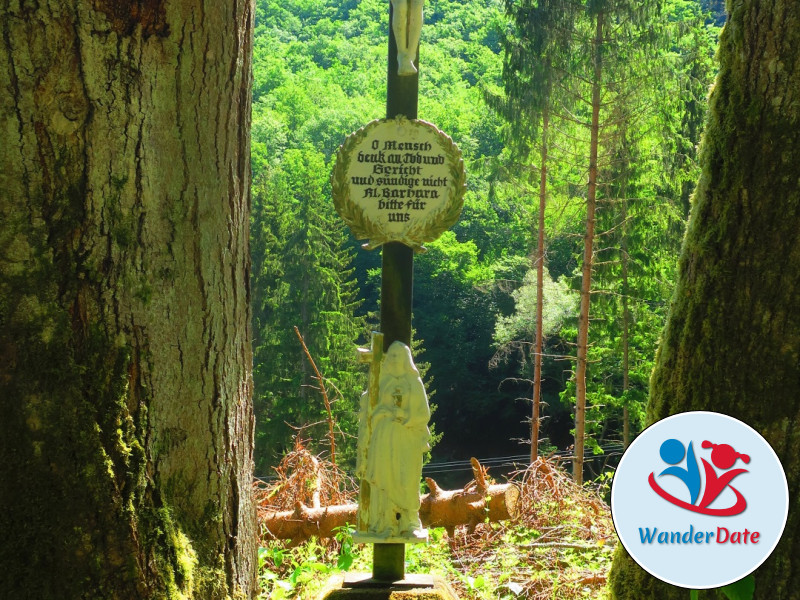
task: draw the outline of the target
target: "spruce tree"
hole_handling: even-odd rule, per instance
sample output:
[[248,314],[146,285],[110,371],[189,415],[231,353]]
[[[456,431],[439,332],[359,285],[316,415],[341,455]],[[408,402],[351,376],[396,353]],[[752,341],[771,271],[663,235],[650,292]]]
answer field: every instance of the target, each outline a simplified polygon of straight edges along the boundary
[[[295,434],[312,441],[313,449],[322,450],[320,443],[325,437],[320,421],[326,419],[326,412],[310,367],[293,329],[297,325],[326,382],[331,398],[339,398],[333,404],[335,418],[342,432],[354,434],[357,424],[358,399],[364,385],[355,350],[364,329],[364,319],[355,315],[359,302],[351,264],[353,254],[345,247],[347,236],[344,225],[334,212],[330,198],[327,167],[321,154],[309,148],[286,151],[278,167],[274,168],[257,189],[254,234],[254,248],[266,252],[254,255],[255,403],[257,417],[256,438],[256,463],[261,472],[280,457],[281,452],[290,448]],[[353,453],[351,437],[339,451],[345,458]]]
[[553,96],[559,90],[555,82],[558,77],[557,70],[562,69],[571,41],[568,34],[571,30],[575,9],[574,3],[562,0],[506,0],[506,12],[514,27],[503,36],[504,58],[503,78],[505,94],[503,98],[486,94],[489,105],[509,123],[506,140],[510,147],[512,161],[528,161],[537,145],[539,164],[523,169],[528,173],[538,172],[538,217],[531,227],[537,241],[532,261],[536,274],[535,326],[532,333],[533,345],[530,353],[533,365],[533,380],[531,422],[531,461],[537,459],[541,424],[541,390],[544,337],[543,320],[545,270],[545,213],[548,191],[548,144],[553,103],[558,100],[565,101],[563,94]]

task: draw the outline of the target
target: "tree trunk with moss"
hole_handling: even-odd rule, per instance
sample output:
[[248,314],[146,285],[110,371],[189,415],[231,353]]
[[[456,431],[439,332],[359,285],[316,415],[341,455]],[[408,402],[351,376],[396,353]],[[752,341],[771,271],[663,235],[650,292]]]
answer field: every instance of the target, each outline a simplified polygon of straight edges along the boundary
[[251,364],[248,277],[250,66],[252,18],[251,3],[165,0],[42,0],[35,2],[5,0],[0,3],[0,379],[0,596],[18,599],[250,598],[255,588],[255,520],[251,498],[252,454]]
[[[798,507],[800,484],[800,375],[800,187],[800,6],[793,0],[747,0],[728,5],[733,11],[720,40],[720,72],[711,97],[711,108],[702,150],[703,173],[695,197],[680,264],[679,280],[652,378],[648,417],[649,423],[680,411],[707,410],[728,414],[751,424],[772,445],[784,465],[793,506],[781,541],[770,558],[755,573],[755,599],[788,600],[800,596],[800,511]],[[609,579],[614,598],[637,600],[686,600],[689,591],[658,582],[633,563],[620,546]],[[700,598],[723,598],[719,591],[700,592]]]

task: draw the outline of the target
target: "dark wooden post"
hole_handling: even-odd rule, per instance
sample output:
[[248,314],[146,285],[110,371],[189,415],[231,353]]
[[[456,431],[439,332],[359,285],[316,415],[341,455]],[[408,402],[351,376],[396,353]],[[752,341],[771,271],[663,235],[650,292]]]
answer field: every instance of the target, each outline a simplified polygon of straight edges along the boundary
[[[396,339],[411,347],[411,319],[413,284],[413,249],[399,242],[390,242],[382,245],[381,323],[379,328],[384,335],[384,352]],[[409,119],[417,118],[419,74],[399,76],[397,62],[397,46],[392,27],[393,10],[390,2],[389,19],[389,42],[388,49],[386,118],[393,118],[403,115]],[[373,569],[373,579],[387,581],[403,580],[404,575],[405,544],[374,544]],[[418,69],[419,61],[418,54],[414,62]]]

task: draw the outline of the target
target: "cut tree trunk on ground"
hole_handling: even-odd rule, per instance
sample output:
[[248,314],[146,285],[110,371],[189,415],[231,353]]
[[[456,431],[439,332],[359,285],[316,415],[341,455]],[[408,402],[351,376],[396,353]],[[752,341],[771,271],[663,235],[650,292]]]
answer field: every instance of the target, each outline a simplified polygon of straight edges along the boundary
[[[487,520],[494,522],[514,518],[518,511],[519,489],[511,484],[505,484],[484,486],[476,485],[459,490],[442,490],[433,480],[427,479],[428,485],[434,491],[421,497],[420,518],[424,527],[445,527],[451,535],[456,525],[467,525],[471,527]],[[338,505],[314,509],[298,503],[294,511],[280,511],[268,512],[260,519],[263,527],[276,539],[290,539],[296,544],[313,536],[323,538],[334,536],[338,528],[355,524],[358,504]]]

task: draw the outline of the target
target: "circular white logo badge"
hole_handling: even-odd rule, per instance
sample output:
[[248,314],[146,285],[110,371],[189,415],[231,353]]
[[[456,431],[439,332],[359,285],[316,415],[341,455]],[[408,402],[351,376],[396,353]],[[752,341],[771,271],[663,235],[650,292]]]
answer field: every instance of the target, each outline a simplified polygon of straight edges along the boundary
[[650,574],[670,584],[691,589],[719,588],[743,578],[763,563],[777,545],[786,523],[789,501],[787,481],[778,457],[761,435],[745,423],[724,414],[697,411],[677,414],[659,421],[640,434],[624,453],[614,477],[611,496],[612,515],[618,536],[631,557]]

